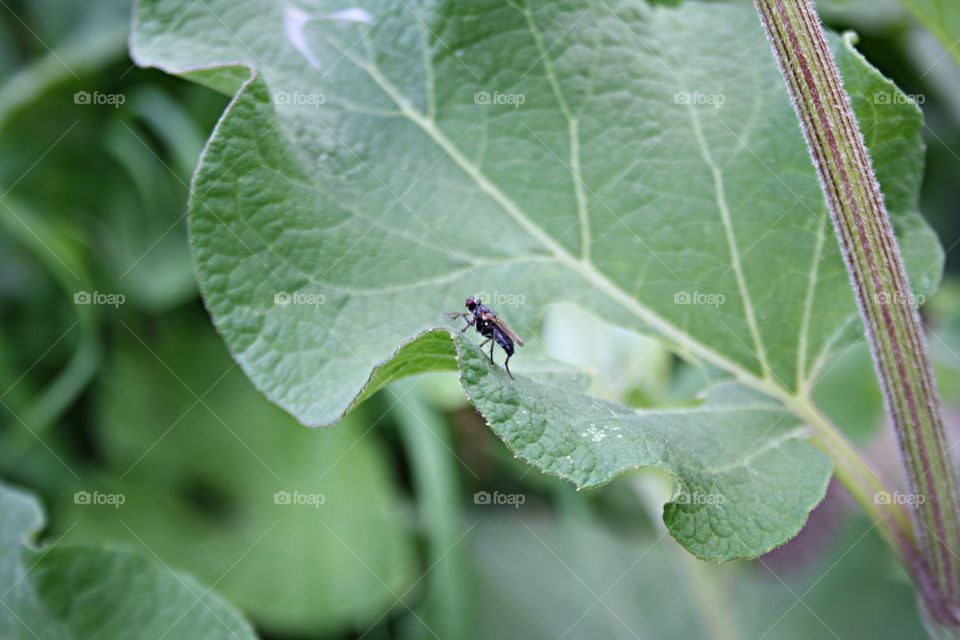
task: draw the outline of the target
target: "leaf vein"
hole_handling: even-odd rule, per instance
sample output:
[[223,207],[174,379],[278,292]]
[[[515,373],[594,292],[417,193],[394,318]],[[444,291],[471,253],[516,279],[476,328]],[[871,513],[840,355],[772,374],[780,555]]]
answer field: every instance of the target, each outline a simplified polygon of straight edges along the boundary
[[589,215],[582,174],[579,132],[579,120],[573,113],[561,88],[541,32],[537,26],[529,8],[524,8],[523,12],[529,29],[533,37],[541,57],[549,84],[567,124],[569,142],[570,168],[577,207],[580,230],[581,256],[583,260],[590,260],[592,242]]
[[688,101],[686,106],[689,113],[694,134],[702,157],[711,173],[714,187],[716,203],[720,212],[730,255],[730,257],[748,326],[754,344],[755,354],[763,370],[764,378],[769,379],[772,375],[763,340],[759,330],[753,303],[741,264],[739,251],[733,226],[731,213],[726,198],[722,171],[713,157],[703,132],[696,105],[692,101]]

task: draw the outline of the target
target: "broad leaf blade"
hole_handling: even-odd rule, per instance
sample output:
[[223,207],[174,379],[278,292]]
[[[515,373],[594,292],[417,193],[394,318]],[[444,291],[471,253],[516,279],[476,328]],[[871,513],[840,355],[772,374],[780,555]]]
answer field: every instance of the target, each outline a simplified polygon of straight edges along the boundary
[[[571,300],[619,326],[655,335],[682,353],[773,397],[789,400],[811,383],[831,351],[857,337],[860,327],[851,290],[800,130],[754,13],[746,7],[689,3],[672,8],[626,3],[368,3],[308,10],[247,0],[199,7],[183,2],[140,2],[133,49],[136,59],[237,93],[212,137],[195,176],[190,218],[195,262],[203,296],[229,348],[258,388],[309,426],[331,425],[358,400],[397,376],[455,365],[443,331],[456,332],[442,314],[459,309],[465,296],[486,291],[502,317],[529,342],[511,364],[519,374],[540,369],[538,327],[547,304]],[[509,415],[485,408],[492,426],[539,468],[591,486],[637,465],[668,466],[684,490],[709,490],[715,481],[696,469],[733,467],[723,490],[729,508],[666,509],[673,534],[699,556],[722,558],[753,556],[791,537],[822,493],[828,465],[798,438],[802,433],[783,405],[757,414],[735,409],[740,421],[732,427],[714,404],[702,406],[702,418],[683,414],[634,424],[625,409],[610,408],[635,430],[633,447],[595,449],[581,420],[599,405],[523,381],[517,384],[545,421],[570,450],[594,451],[566,468],[561,449],[527,450],[534,425],[510,425]],[[915,286],[920,294],[935,287],[942,265],[937,241],[915,210],[922,157],[921,114],[839,37],[832,44],[860,113]],[[751,486],[743,483],[778,467],[791,471]],[[708,442],[721,461],[704,458],[695,440]],[[893,97],[884,105],[861,98],[883,90]],[[738,541],[724,530],[740,521],[747,537]],[[761,440],[757,468],[736,463],[747,461]]]

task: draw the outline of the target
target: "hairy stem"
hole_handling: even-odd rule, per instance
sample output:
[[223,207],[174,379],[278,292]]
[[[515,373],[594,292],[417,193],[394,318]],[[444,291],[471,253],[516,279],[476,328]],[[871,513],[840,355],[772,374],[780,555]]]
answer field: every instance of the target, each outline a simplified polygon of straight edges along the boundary
[[918,555],[910,565],[931,616],[940,624],[960,627],[960,526],[957,478],[950,465],[942,420],[940,402],[927,353],[919,316],[882,197],[857,122],[825,38],[823,29],[810,0],[756,0],[756,6],[791,96],[818,175],[851,279],[885,398],[887,411],[894,424],[908,481]]

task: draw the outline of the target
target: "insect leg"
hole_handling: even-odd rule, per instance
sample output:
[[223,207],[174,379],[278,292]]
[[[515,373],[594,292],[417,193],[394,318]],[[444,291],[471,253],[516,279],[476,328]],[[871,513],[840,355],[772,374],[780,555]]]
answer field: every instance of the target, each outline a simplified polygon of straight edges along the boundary
[[488,338],[482,342],[479,346],[481,348],[485,346],[492,338]]
[[512,354],[507,356],[504,366],[506,371],[511,379],[514,379],[511,372],[510,372],[508,364],[509,360],[512,356]]
[[492,340],[492,338],[491,337],[490,356],[490,361],[491,365],[495,364],[493,356],[494,348],[496,345],[496,341]]

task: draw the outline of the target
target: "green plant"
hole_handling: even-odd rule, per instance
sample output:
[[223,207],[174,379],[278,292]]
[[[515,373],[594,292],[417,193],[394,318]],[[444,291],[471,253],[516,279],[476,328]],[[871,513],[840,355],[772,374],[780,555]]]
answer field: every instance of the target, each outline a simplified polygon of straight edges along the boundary
[[[921,57],[869,55],[900,40],[908,13],[891,1],[876,15],[894,25],[877,37],[872,2],[823,1],[821,12],[843,11],[865,36],[820,34],[805,2],[759,2],[760,16],[744,4],[629,0],[622,2],[374,2],[334,7],[246,0],[140,0],[133,11],[130,62],[123,57],[126,3],[61,0],[7,8],[0,68],[10,79],[0,91],[0,385],[1,561],[0,635],[122,635],[139,624],[144,634],[220,634],[264,637],[593,637],[625,634],[661,638],[817,637],[915,637],[922,633],[910,580],[923,598],[930,633],[952,634],[954,481],[935,385],[940,382],[948,410],[957,404],[956,293],[949,279],[924,318],[941,330],[927,360],[915,305],[939,288],[945,254],[918,204],[950,239],[951,197],[931,197],[953,180],[951,159],[935,158],[925,175],[922,104],[942,137],[952,90],[911,66]],[[514,381],[448,315],[469,295],[481,297],[527,340],[511,362]],[[918,392],[930,399],[918,414],[892,413],[908,457],[909,490],[901,494],[883,454],[897,451],[880,440],[884,393],[896,409]],[[951,12],[936,3],[904,2],[949,46]],[[784,82],[783,72],[818,56],[816,82]],[[775,37],[772,57],[763,30],[798,25],[811,27],[799,41]],[[829,190],[835,170],[858,173],[852,199]],[[831,476],[856,500],[858,515],[847,514]],[[888,253],[873,271],[861,259],[879,245]],[[821,146],[812,132],[841,134],[838,144]],[[856,242],[858,220],[874,232]],[[831,211],[848,252],[831,233]],[[838,99],[811,99],[811,86]],[[866,59],[902,83],[908,96]],[[869,369],[873,350],[882,386]],[[881,304],[879,293],[909,304]]]
[[[676,8],[550,6],[495,3],[448,10],[440,37],[431,8],[384,5],[341,14],[311,15],[278,5],[264,23],[254,3],[239,3],[226,21],[183,3],[142,2],[132,49],[137,62],[164,68],[236,95],[209,143],[194,180],[191,226],[200,286],[217,326],[246,373],[268,396],[310,426],[329,425],[371,392],[404,375],[458,365],[467,395],[513,451],[538,468],[587,487],[602,484],[629,467],[667,468],[680,484],[664,515],[672,534],[698,557],[720,559],[755,557],[794,536],[824,492],[831,467],[892,541],[913,535],[903,506],[876,502],[887,489],[810,399],[810,389],[833,355],[861,331],[842,261],[800,132],[769,56],[742,54],[743,41],[764,37],[749,9],[688,3]],[[696,407],[638,412],[591,401],[551,366],[535,336],[545,306],[557,299],[574,299],[616,324],[658,336],[712,380],[710,398]],[[841,39],[830,43],[851,92],[917,293],[925,296],[938,282],[942,259],[937,242],[915,210],[921,169],[920,112]],[[516,366],[529,379],[513,384],[466,340],[442,325],[441,313],[480,290],[525,297],[509,320],[534,339]],[[879,109],[875,95],[894,97]]]

